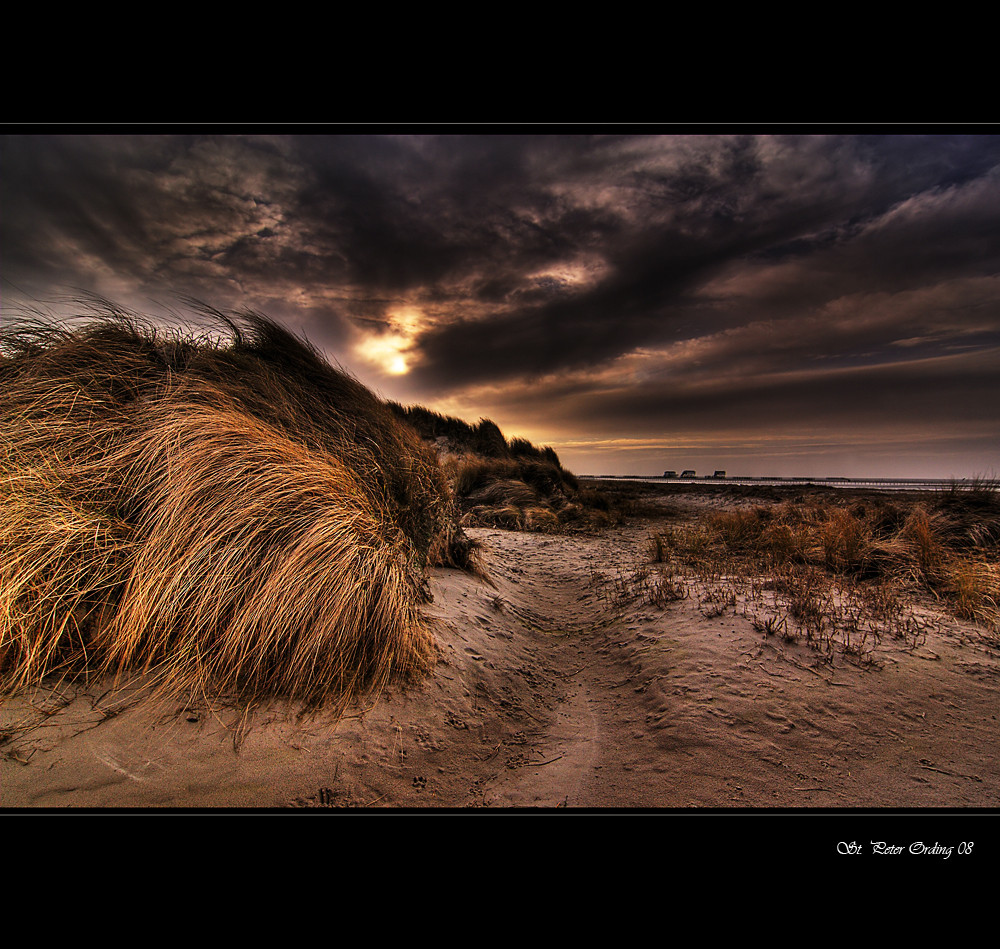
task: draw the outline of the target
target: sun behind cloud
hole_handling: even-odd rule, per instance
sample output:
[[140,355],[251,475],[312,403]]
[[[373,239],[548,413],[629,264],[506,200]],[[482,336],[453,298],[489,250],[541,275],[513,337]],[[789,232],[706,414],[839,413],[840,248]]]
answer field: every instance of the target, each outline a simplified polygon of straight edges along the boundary
[[412,352],[414,340],[426,322],[425,314],[413,307],[403,307],[389,312],[387,329],[381,333],[365,337],[355,344],[355,352],[362,359],[389,375],[405,375],[411,368]]

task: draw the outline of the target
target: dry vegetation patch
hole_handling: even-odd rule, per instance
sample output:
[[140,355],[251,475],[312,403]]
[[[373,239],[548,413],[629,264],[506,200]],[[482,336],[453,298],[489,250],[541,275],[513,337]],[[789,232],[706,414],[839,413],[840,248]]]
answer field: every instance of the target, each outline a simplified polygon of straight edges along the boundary
[[647,563],[620,575],[606,586],[611,601],[622,602],[635,595],[656,606],[683,597],[695,598],[706,617],[739,608],[763,634],[807,643],[828,658],[837,653],[863,661],[874,661],[876,648],[886,636],[913,649],[925,642],[930,619],[914,605],[924,599],[978,625],[983,642],[1000,647],[1000,497],[994,485],[983,481],[934,495],[870,495],[861,497],[830,493],[790,499],[733,497],[709,504],[685,517],[660,518],[658,528],[650,533]]
[[552,533],[567,530],[600,530],[622,519],[623,513],[613,505],[607,493],[583,486],[573,473],[563,467],[555,450],[551,446],[538,447],[521,437],[506,438],[494,421],[485,418],[474,424],[434,412],[424,407],[392,404],[393,412],[438,452],[458,506],[463,526]]

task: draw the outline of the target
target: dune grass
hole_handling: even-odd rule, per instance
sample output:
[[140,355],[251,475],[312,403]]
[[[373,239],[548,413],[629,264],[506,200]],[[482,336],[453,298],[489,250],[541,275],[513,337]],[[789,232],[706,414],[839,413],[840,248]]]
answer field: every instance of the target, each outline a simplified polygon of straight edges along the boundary
[[583,487],[572,472],[563,467],[555,450],[550,446],[539,447],[522,437],[506,438],[495,422],[485,418],[474,424],[421,407],[389,403],[395,414],[440,453],[464,526],[554,533],[569,529],[599,530],[624,517],[604,491]]
[[461,514],[461,524],[468,526],[484,526],[526,531],[558,532],[570,526],[605,526],[602,513],[587,505],[576,478],[559,464],[542,455],[523,453],[514,457],[497,458],[469,455],[451,459],[445,464]]
[[997,541],[991,534],[990,517],[1000,524],[1000,508],[994,506],[977,520],[971,530],[961,499],[933,499],[904,502],[878,498],[849,504],[788,502],[779,505],[713,513],[707,517],[699,543],[716,555],[722,554],[747,561],[756,560],[765,570],[782,564],[819,568],[828,573],[853,580],[888,582],[921,590],[949,604],[961,616],[994,624],[999,620],[1000,589],[996,579]]
[[404,421],[427,442],[440,442],[443,450],[448,454],[458,456],[468,455],[491,459],[532,459],[542,461],[561,469],[557,453],[550,446],[538,447],[522,437],[506,438],[497,424],[492,419],[482,418],[476,423],[471,423],[453,416],[444,415],[420,405],[405,406],[391,401],[389,406],[400,420]]
[[959,617],[978,623],[987,642],[1000,643],[1000,494],[984,485],[966,493],[960,490],[919,499],[873,496],[855,500],[836,498],[796,500],[707,511],[692,523],[666,526],[650,535],[649,562],[669,579],[686,571],[708,615],[714,615],[725,593],[732,605],[736,589],[752,608],[755,625],[765,634],[804,640],[829,655],[836,649],[858,658],[869,658],[880,637],[888,635],[916,646],[926,636],[923,624],[907,606],[915,596],[928,596]]
[[27,324],[4,330],[0,380],[0,686],[7,692],[31,686],[54,674],[70,676],[150,674],[164,691],[225,690],[250,698],[278,695],[335,709],[430,668],[435,646],[418,613],[428,565],[475,566],[475,550],[458,526],[456,505],[435,456],[389,407],[349,374],[326,363],[314,349],[261,315],[207,312],[215,331],[205,335],[157,330],[131,314],[105,307],[97,317],[77,325]]

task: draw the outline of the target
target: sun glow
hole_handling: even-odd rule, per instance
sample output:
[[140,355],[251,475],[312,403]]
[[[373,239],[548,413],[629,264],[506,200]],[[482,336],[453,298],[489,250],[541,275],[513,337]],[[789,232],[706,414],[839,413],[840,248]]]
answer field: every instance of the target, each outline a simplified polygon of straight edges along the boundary
[[368,362],[378,366],[388,373],[394,375],[401,375],[407,373],[409,369],[405,353],[409,343],[408,339],[397,334],[389,334],[363,340],[356,347],[358,354]]
[[422,312],[412,307],[408,307],[393,311],[388,314],[388,328],[385,332],[362,339],[356,344],[355,349],[360,357],[391,375],[403,375],[410,371],[409,357],[414,340],[426,321]]

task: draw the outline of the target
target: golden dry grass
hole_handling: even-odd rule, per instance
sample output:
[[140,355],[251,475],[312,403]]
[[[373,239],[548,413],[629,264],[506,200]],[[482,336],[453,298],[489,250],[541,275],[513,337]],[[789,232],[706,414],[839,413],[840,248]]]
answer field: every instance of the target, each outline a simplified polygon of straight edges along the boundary
[[113,309],[79,327],[32,324],[5,332],[0,377],[0,674],[4,691],[28,687],[51,675],[150,673],[164,690],[225,690],[251,697],[277,695],[338,707],[430,667],[434,644],[417,611],[428,564],[474,565],[474,550],[457,525],[453,501],[435,457],[384,403],[348,374],[325,363],[314,349],[255,313],[236,318],[210,312],[221,332],[201,337],[159,331]]
[[882,634],[918,643],[923,630],[904,605],[916,595],[927,595],[959,616],[979,623],[987,640],[995,641],[1000,622],[1000,530],[1000,495],[983,487],[982,493],[905,498],[872,497],[862,500],[819,499],[733,507],[708,511],[690,523],[666,526],[650,535],[650,561],[665,575],[686,570],[706,603],[722,591],[740,590],[749,603],[771,602],[778,613],[761,620],[761,630],[794,638],[802,637],[827,652],[836,646],[855,656],[867,655]]

